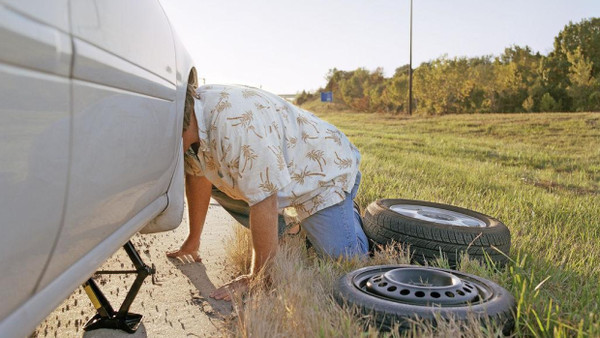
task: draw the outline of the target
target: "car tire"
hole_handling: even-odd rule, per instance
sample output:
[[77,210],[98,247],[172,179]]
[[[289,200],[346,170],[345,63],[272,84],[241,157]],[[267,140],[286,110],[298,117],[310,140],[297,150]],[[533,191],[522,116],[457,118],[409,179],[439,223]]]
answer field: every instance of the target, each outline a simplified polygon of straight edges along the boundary
[[451,268],[456,267],[462,251],[468,253],[470,257],[484,262],[488,259],[500,268],[507,263],[510,249],[511,238],[509,229],[499,220],[472,210],[444,204],[421,201],[401,199],[380,199],[370,204],[366,209],[363,220],[365,234],[376,244],[384,245],[392,242],[408,244],[411,250],[413,262],[424,264],[441,256],[446,257]]
[[[409,329],[412,321],[423,321],[437,326],[439,320],[454,320],[462,323],[477,320],[481,326],[487,327],[490,323],[494,323],[500,327],[504,335],[509,335],[514,327],[514,313],[516,305],[514,297],[506,290],[493,282],[477,276],[446,269],[405,265],[380,265],[360,268],[341,277],[334,286],[334,298],[339,305],[357,310],[361,317],[371,319],[368,324],[376,326],[379,330],[388,331],[395,327],[401,331]],[[404,283],[384,284],[381,277],[391,272],[405,273],[410,270],[431,275],[451,275],[461,282],[441,283],[432,287],[424,287],[422,276],[416,284]],[[393,288],[393,295],[383,294],[372,288],[383,286],[384,293]],[[451,293],[454,298],[444,296]],[[438,301],[430,297],[432,293]],[[420,291],[422,296],[418,298]]]

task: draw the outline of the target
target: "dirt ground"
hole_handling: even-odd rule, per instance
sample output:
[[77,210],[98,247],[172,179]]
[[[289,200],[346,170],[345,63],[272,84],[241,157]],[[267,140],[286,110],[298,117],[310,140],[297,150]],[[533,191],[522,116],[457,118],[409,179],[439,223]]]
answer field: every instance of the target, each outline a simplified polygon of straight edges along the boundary
[[[165,252],[178,248],[188,234],[187,209],[182,223],[176,230],[164,233],[145,235],[135,235],[131,240],[144,262],[150,266],[155,263],[157,284],[152,283],[150,276],[146,279],[129,311],[145,316],[135,335],[116,330],[101,329],[87,332],[83,330],[83,326],[96,312],[88,297],[81,287],[77,289],[36,328],[31,337],[202,337],[229,336],[228,323],[235,319],[231,303],[212,299],[208,296],[215,288],[235,277],[227,267],[224,240],[232,235],[234,227],[239,226],[228,213],[212,200],[202,235],[201,251],[202,263],[185,263],[165,257]],[[94,279],[117,312],[135,278],[134,274],[127,275],[99,275]],[[132,270],[133,266],[124,250],[120,249],[101,266],[100,270]]]

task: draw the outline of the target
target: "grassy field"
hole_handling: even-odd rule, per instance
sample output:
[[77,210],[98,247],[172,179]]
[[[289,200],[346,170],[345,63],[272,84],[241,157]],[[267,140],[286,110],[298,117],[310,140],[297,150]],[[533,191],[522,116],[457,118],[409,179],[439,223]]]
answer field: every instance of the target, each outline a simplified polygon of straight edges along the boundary
[[[404,198],[446,203],[471,209],[496,217],[508,226],[512,234],[511,263],[500,272],[471,261],[466,261],[459,269],[496,281],[514,295],[518,303],[515,335],[520,336],[600,336],[600,114],[586,113],[453,115],[437,117],[412,117],[342,112],[336,106],[313,103],[305,108],[340,128],[361,151],[363,179],[357,200],[363,208],[378,198]],[[353,318],[351,310],[338,308],[328,297],[314,297],[304,288],[307,280],[322,293],[330,294],[333,283],[340,275],[360,266],[384,262],[406,263],[406,253],[385,253],[367,262],[332,262],[319,259],[299,245],[284,245],[273,270],[274,290],[256,292],[238,309],[239,321],[236,331],[238,335],[269,336],[351,336],[360,334],[361,328]],[[494,334],[476,329],[467,335],[484,336]],[[437,335],[423,328],[412,335]],[[456,328],[451,327],[438,335],[450,335]],[[275,309],[269,318],[262,306]],[[316,312],[326,319],[307,318]],[[365,335],[377,335],[377,331],[371,330]],[[252,312],[261,312],[259,318]]]

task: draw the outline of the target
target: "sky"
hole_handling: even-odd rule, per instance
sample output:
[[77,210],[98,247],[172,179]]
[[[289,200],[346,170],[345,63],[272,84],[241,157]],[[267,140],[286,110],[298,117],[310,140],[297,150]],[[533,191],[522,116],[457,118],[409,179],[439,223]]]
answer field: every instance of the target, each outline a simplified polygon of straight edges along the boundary
[[[398,67],[409,63],[410,0],[160,0],[179,36],[196,62],[200,83],[219,83],[242,84],[259,87],[277,94],[295,94],[303,90],[314,91],[326,85],[325,76],[330,69],[353,70],[361,67],[371,70],[382,67],[386,76],[391,76]],[[546,55],[552,51],[554,38],[569,22],[577,23],[586,18],[600,17],[600,0],[413,0],[413,69],[422,63],[441,57],[475,57],[502,54],[505,48],[513,45],[528,46],[534,51]]]

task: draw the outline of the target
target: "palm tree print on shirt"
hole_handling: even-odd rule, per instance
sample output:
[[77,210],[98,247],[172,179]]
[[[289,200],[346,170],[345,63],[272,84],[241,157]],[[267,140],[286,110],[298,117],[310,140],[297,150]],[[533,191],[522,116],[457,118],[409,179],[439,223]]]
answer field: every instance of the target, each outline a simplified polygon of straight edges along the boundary
[[239,172],[239,158],[235,158],[224,164],[227,170],[227,172],[226,173],[231,183],[233,189],[235,189],[236,185],[236,178],[234,178],[234,172],[237,177],[237,178],[241,178],[241,174]]
[[313,127],[318,134],[319,132],[315,122],[311,121],[307,118],[304,116],[298,116],[296,119],[298,125],[302,126],[305,124],[307,124]]
[[308,211],[306,208],[305,203],[299,201],[300,196],[299,196],[295,193],[293,191],[291,192],[292,198],[292,202],[291,200],[290,206],[294,208],[295,209],[297,213],[307,213]]
[[320,209],[319,208],[324,201],[322,195],[319,195],[321,194],[315,196],[309,201],[313,204],[311,209],[308,213],[312,214]]
[[290,111],[290,109],[286,106],[277,106],[276,104],[275,108],[276,112],[280,113],[284,118],[284,119],[288,120],[289,116],[288,114]]
[[210,152],[202,152],[204,161],[208,170],[216,170],[217,168],[217,164],[214,158]]
[[330,139],[334,141],[337,144],[341,146],[341,140],[340,133],[341,132],[328,129],[327,129],[326,133],[330,135],[328,136],[326,136],[325,139]]
[[255,96],[260,96],[255,90],[249,89],[244,89],[242,92],[243,97],[245,98],[249,98]]
[[338,177],[339,178],[338,182],[343,186],[346,186],[348,183],[348,177],[347,175],[343,175]]
[[318,139],[318,137],[314,136],[312,136],[309,134],[303,131],[302,134],[302,139],[306,144],[307,140],[312,139]]
[[276,132],[279,140],[281,139],[281,135],[279,130],[279,126],[277,122],[273,122],[272,124],[268,126],[269,131],[267,132],[271,133]]
[[254,104],[256,108],[260,111],[266,110],[266,109],[270,108],[269,106],[265,106],[260,103],[256,102]]
[[286,144],[288,149],[292,149],[296,146],[297,142],[297,138],[296,137],[292,137],[288,139],[286,136]]
[[332,180],[324,181],[319,181],[319,187],[322,188],[331,187],[335,187],[335,179],[330,179]]
[[232,124],[233,127],[241,125],[248,131],[252,131],[257,137],[262,138],[262,136],[257,133],[253,124],[252,126],[251,124],[253,120],[253,113],[250,109],[243,114],[242,115],[237,117],[227,118],[227,120],[237,120],[238,123],[234,124]]
[[[225,163],[230,151],[231,151],[232,147],[231,144],[227,144],[225,147],[224,141],[221,145],[221,151],[222,155],[220,159],[221,164],[222,163]],[[228,140],[227,137],[226,140]]]
[[303,171],[298,172],[294,172],[291,176],[292,180],[293,180],[299,184],[303,185],[305,183],[305,179],[310,176],[322,176],[322,177],[326,176],[325,174],[316,172],[312,172],[308,171],[308,167],[305,167]]
[[251,170],[253,166],[254,160],[255,160],[259,157],[258,156],[251,147],[250,145],[243,145],[242,148],[242,154],[243,154],[245,158],[244,165],[241,171],[242,172],[244,172],[246,168],[248,163],[250,163],[250,165],[249,169]]
[[334,163],[341,169],[345,168],[349,168],[351,167],[353,163],[352,158],[340,158],[336,151],[335,153],[336,159],[335,158]]
[[323,171],[323,164],[327,165],[326,164],[326,160],[324,158],[324,151],[315,149],[310,151],[306,154],[307,158],[318,163],[320,170]]
[[260,176],[261,183],[259,186],[262,190],[268,193],[276,193],[278,190],[276,186],[269,179],[269,169],[267,166],[265,173],[265,178],[263,178],[263,174],[261,171]]
[[217,104],[214,108],[214,110],[210,112],[214,114],[214,111],[220,113],[225,110],[231,108],[231,103],[227,100],[229,100],[229,93],[223,90],[220,94],[220,98],[218,103]]
[[268,146],[269,150],[276,156],[277,160],[278,170],[283,170],[287,167],[286,166],[282,150],[280,148],[273,146]]

